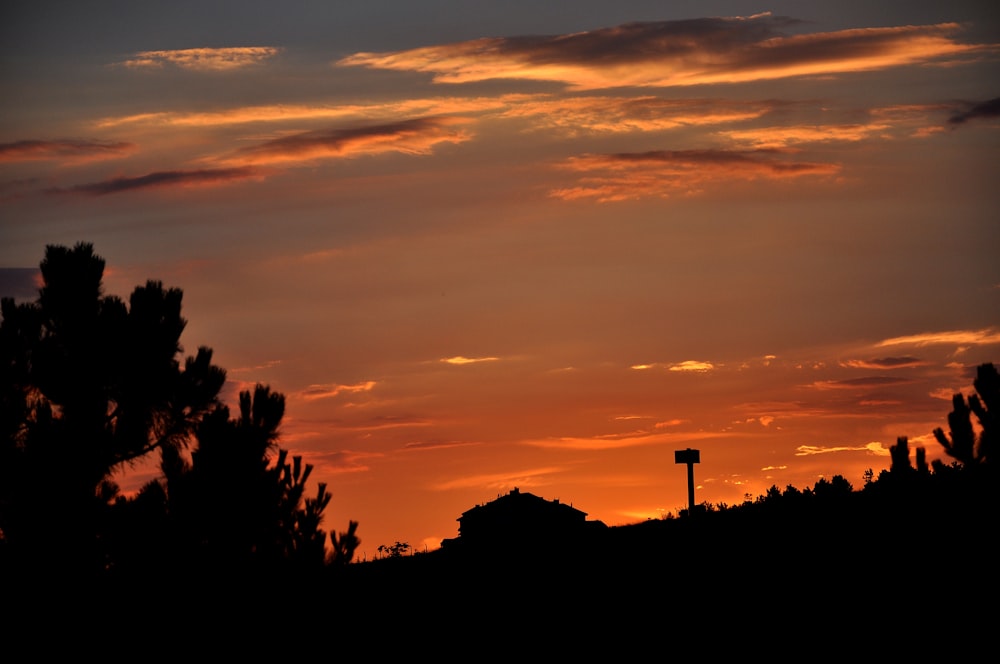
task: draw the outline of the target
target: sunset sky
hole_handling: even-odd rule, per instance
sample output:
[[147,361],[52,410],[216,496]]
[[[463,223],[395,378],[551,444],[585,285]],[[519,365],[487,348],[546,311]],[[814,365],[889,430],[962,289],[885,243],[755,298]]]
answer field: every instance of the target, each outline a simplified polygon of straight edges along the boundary
[[[460,514],[513,488],[567,503],[612,526],[657,518],[687,506],[686,469],[673,463],[675,449],[699,448],[696,500],[734,504],[776,486],[805,488],[839,473],[860,489],[864,470],[889,467],[888,447],[901,435],[940,458],[931,430],[946,426],[952,393],[970,393],[975,366],[1000,359],[1000,10],[986,2],[484,1],[73,2],[6,0],[0,14],[0,292],[32,300],[45,245],[90,242],[107,262],[106,293],[125,296],[149,278],[184,290],[185,354],[209,345],[228,374],[227,401],[259,381],[288,397],[281,446],[309,461],[333,494],[324,526],[341,531],[357,519],[363,557],[399,540],[423,551],[456,534]],[[130,492],[151,476],[152,467],[115,478]]]

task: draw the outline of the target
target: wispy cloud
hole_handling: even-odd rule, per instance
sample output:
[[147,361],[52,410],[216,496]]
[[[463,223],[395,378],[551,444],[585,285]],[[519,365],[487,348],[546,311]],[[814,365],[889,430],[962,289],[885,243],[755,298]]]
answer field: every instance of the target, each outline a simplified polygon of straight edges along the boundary
[[884,447],[881,442],[871,442],[862,446],[832,446],[828,447],[809,445],[803,445],[796,447],[795,456],[809,456],[823,454],[864,451],[879,456],[890,456],[889,449]]
[[459,447],[477,446],[482,445],[482,443],[470,441],[414,441],[403,444],[403,449],[409,451],[422,451],[444,449],[449,449]]
[[281,364],[281,360],[271,360],[260,364],[251,366],[232,368],[227,369],[228,374],[253,372],[256,371],[266,370],[274,368]]
[[349,393],[370,392],[376,385],[376,381],[365,381],[365,382],[347,385],[343,384],[322,384],[312,385],[299,393],[302,398],[309,401],[336,397],[345,393]]
[[439,361],[441,362],[454,365],[464,365],[477,363],[499,361],[500,358],[496,357],[482,357],[470,358],[462,356],[453,356],[455,357],[443,358]]
[[337,61],[338,65],[430,73],[437,83],[461,83],[494,79],[517,79],[561,82],[575,89],[593,89],[629,86],[684,86],[717,83],[737,83],[797,76],[827,75],[872,70],[970,55],[990,47],[961,43],[953,36],[961,29],[958,24],[869,28],[787,36],[785,31],[800,24],[794,19],[763,14],[749,17],[715,18],[626,24],[615,27],[562,35],[491,38],[384,53],[357,53]]
[[778,149],[806,143],[856,142],[884,134],[891,126],[887,124],[874,123],[870,124],[834,125],[790,126],[721,131],[717,133],[738,145],[759,149]]
[[229,163],[259,164],[283,164],[293,162],[308,162],[321,159],[344,158],[390,152],[398,152],[410,154],[427,154],[439,143],[459,143],[467,140],[471,137],[457,126],[463,122],[453,118],[420,118],[394,123],[342,129],[302,132],[266,141],[258,145],[241,149],[225,161]]
[[0,163],[5,162],[56,160],[79,162],[121,157],[134,150],[135,146],[127,142],[114,142],[94,140],[63,139],[61,140],[24,140],[0,144]]
[[561,164],[564,168],[584,174],[576,187],[555,189],[550,193],[553,197],[568,201],[590,198],[599,202],[613,202],[650,197],[664,198],[678,194],[696,194],[711,183],[768,179],[782,179],[806,176],[828,176],[839,172],[840,166],[833,164],[777,160],[773,151],[683,150],[679,151],[655,151],[639,153],[595,154],[575,157]]
[[671,365],[668,369],[669,371],[680,372],[705,372],[713,370],[716,367],[711,362],[690,360]]
[[564,468],[557,466],[549,466],[547,467],[531,468],[507,472],[467,476],[434,485],[433,489],[442,491],[446,490],[476,488],[484,488],[505,491],[515,487],[529,487],[545,485],[544,477],[563,472]]
[[865,359],[853,359],[840,362],[843,367],[869,369],[883,369],[904,368],[922,366],[927,363],[918,357],[906,356],[900,357],[892,357]]
[[819,381],[812,383],[812,387],[823,390],[836,389],[863,389],[883,387],[895,385],[906,384],[911,382],[904,378],[885,376],[872,376],[860,378],[841,380],[833,380]]
[[630,365],[631,369],[641,371],[662,368],[674,372],[705,372],[713,370],[718,367],[711,362],[694,360],[688,360],[677,363],[658,363],[640,364]]
[[257,46],[253,47],[200,48],[173,50],[162,50],[138,52],[120,64],[130,68],[142,69],[159,68],[169,65],[191,70],[206,71],[226,71],[256,65],[276,55],[280,49],[273,47]]
[[396,120],[421,116],[439,116],[455,114],[467,114],[517,107],[527,95],[502,95],[498,97],[436,97],[360,103],[256,105],[235,107],[221,110],[192,112],[166,112],[144,113],[104,118],[97,122],[97,127],[106,128],[130,124],[155,124],[159,126],[198,127],[228,126],[255,123],[296,122],[320,120]]
[[592,96],[553,98],[538,96],[512,104],[498,115],[504,118],[530,118],[534,129],[543,130],[556,130],[574,135],[584,133],[615,133],[661,131],[684,127],[705,126],[744,121],[761,117],[775,106],[775,102],[745,102],[730,100],[698,99],[664,99],[650,96],[630,97],[598,97]]
[[232,168],[162,171],[134,177],[119,177],[92,183],[78,185],[66,188],[50,189],[47,193],[64,194],[79,194],[93,196],[100,196],[150,188],[173,187],[195,185],[214,185],[261,176],[260,171],[247,167],[242,168]]
[[874,346],[881,347],[899,345],[923,346],[941,344],[975,345],[1000,343],[1000,332],[991,328],[977,330],[962,330],[935,332],[929,332],[913,335],[889,338],[879,342]]
[[[304,453],[306,460],[313,465],[323,474],[339,474],[365,472],[370,471],[369,460],[383,458],[384,454],[349,450],[330,452],[323,452],[311,451]],[[308,436],[316,432],[310,432]]]
[[593,451],[625,448],[638,446],[668,444],[682,444],[699,440],[713,439],[725,437],[729,434],[714,432],[663,432],[663,427],[654,432],[639,431],[590,437],[566,437],[523,441],[522,444],[534,447],[569,450],[586,450]]
[[408,415],[384,415],[375,417],[359,422],[337,422],[337,428],[344,430],[366,432],[401,428],[433,426],[435,422],[418,416]]

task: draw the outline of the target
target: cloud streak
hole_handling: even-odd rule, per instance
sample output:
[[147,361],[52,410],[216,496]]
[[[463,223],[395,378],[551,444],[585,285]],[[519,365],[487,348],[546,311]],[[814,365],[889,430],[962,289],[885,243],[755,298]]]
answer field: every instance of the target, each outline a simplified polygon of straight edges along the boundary
[[584,174],[576,187],[554,189],[550,196],[567,201],[590,199],[600,202],[613,202],[650,197],[668,198],[672,195],[698,193],[705,186],[719,182],[785,179],[806,176],[828,176],[838,173],[840,166],[833,164],[776,160],[770,151],[682,150],[581,156],[572,158],[562,164],[563,168]]
[[924,346],[942,344],[958,344],[962,345],[971,344],[995,344],[1000,343],[1000,332],[991,328],[979,330],[963,330],[936,332],[930,332],[913,335],[890,338],[877,343],[877,347],[900,345]]
[[463,121],[452,118],[419,118],[393,123],[342,129],[334,129],[296,133],[239,150],[225,162],[259,165],[264,164],[282,164],[394,152],[417,155],[426,155],[439,143],[459,143],[469,140],[470,136],[457,126]]
[[114,142],[94,140],[63,139],[61,140],[24,140],[0,144],[0,163],[11,162],[55,160],[78,162],[121,157],[133,150],[135,146],[127,142]]
[[630,97],[602,97],[592,96],[570,97],[556,99],[538,96],[513,103],[498,115],[504,118],[529,118],[536,129],[555,130],[574,135],[586,132],[600,134],[658,131],[752,120],[763,116],[775,106],[775,102],[746,102],[731,100],[697,99],[664,99],[650,96]]
[[700,440],[715,439],[726,437],[730,434],[715,432],[661,432],[664,427],[660,427],[658,432],[635,431],[622,434],[588,437],[566,437],[550,439],[525,441],[521,444],[533,447],[577,451],[582,450],[589,451],[608,450],[650,445],[674,444],[678,445]]
[[839,380],[818,381],[812,384],[812,387],[823,390],[834,389],[865,389],[899,385],[910,383],[907,379],[885,376],[873,376],[853,379]]
[[102,118],[96,125],[101,128],[106,128],[132,124],[150,124],[183,127],[205,127],[232,126],[244,124],[322,120],[380,120],[406,118],[417,116],[435,116],[459,113],[466,114],[516,107],[527,95],[502,95],[496,98],[486,97],[438,97],[364,103],[251,105],[212,111],[188,112],[154,112]]
[[51,189],[47,193],[60,194],[77,194],[91,196],[100,196],[153,188],[176,187],[198,185],[216,185],[261,176],[260,172],[251,167],[238,168],[159,171],[136,177],[119,177],[92,183],[77,185],[69,188]]
[[808,456],[844,452],[851,452],[864,451],[877,456],[890,456],[890,451],[878,442],[871,442],[862,446],[835,446],[829,447],[810,445],[801,445],[796,448],[795,456]]
[[121,64],[129,68],[138,69],[159,69],[169,65],[189,70],[202,71],[228,71],[256,65],[276,55],[280,50],[274,47],[259,46],[255,47],[197,48],[174,50],[160,50],[139,52]]
[[301,398],[309,401],[336,397],[344,393],[352,393],[369,392],[376,386],[376,381],[368,381],[351,385],[335,384],[312,385],[300,393]]
[[486,362],[498,361],[501,358],[495,357],[487,357],[469,358],[462,356],[453,356],[455,357],[443,358],[439,361],[453,365],[463,365]]
[[889,124],[873,123],[872,124],[795,126],[773,127],[738,130],[730,130],[718,132],[719,135],[731,140],[736,144],[757,149],[778,149],[805,143],[857,142],[881,135],[891,128]]
[[813,34],[787,35],[785,31],[799,24],[793,19],[762,14],[749,17],[714,18],[625,24],[615,27],[562,35],[491,38],[384,53],[360,52],[339,60],[336,65],[431,73],[436,83],[464,83],[494,79],[513,79],[560,82],[576,90],[624,87],[665,87],[747,82],[798,76],[828,75],[880,69],[970,55],[991,47],[959,43],[954,37],[960,26],[950,23],[933,25],[855,29]]
[[883,369],[906,368],[921,366],[927,363],[918,358],[910,356],[904,356],[902,357],[895,357],[875,358],[867,360],[859,359],[843,361],[841,364],[846,367],[869,369]]

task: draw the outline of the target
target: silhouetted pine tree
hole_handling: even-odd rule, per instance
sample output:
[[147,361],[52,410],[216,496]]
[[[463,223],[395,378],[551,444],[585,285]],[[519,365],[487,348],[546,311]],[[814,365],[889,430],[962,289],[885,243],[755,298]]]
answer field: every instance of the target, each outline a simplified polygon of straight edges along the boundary
[[[1000,376],[992,363],[984,363],[977,368],[977,375],[973,382],[977,394],[970,395],[967,402],[961,393],[953,394],[952,411],[948,416],[949,436],[941,428],[935,429],[933,433],[946,452],[960,463],[969,467],[989,461],[996,448],[997,430],[996,414],[1000,409]],[[976,415],[982,431],[977,438],[971,418],[972,414]]]
[[[0,336],[0,564],[32,567],[49,574],[57,568],[93,573],[166,570],[199,561],[213,568],[282,565],[323,566],[326,534],[319,527],[330,496],[324,483],[308,498],[304,490],[313,467],[275,447],[284,411],[284,397],[265,386],[240,394],[240,415],[234,420],[218,398],[226,372],[212,364],[212,350],[202,347],[180,367],[180,336],[187,322],[180,316],[182,293],[152,280],[134,290],[127,306],[120,298],[103,295],[104,262],[87,243],[72,247],[48,246],[41,267],[43,284],[36,302],[21,304],[3,298]],[[112,473],[157,451],[164,478],[147,484],[133,500],[119,496]],[[333,539],[337,561],[349,560],[357,543],[353,521],[347,533]]]
[[117,297],[103,295],[104,262],[87,243],[72,247],[48,246],[41,267],[43,282],[37,302],[17,305],[10,299],[3,300],[0,338],[2,342],[4,411],[0,489],[0,530],[9,552],[26,562],[77,564],[98,569],[108,564],[100,530],[108,507],[119,491],[111,478],[113,471],[158,449],[183,447],[201,417],[213,407],[225,373],[210,363],[210,351],[200,349],[197,357],[189,359],[183,372],[175,357],[181,350],[178,339],[186,323],[180,315],[181,292],[152,281],[134,290],[128,306]]

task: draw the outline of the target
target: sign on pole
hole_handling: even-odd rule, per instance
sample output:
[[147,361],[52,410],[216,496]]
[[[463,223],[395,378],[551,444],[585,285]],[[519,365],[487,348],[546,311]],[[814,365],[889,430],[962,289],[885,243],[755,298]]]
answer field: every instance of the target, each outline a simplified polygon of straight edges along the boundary
[[695,449],[687,448],[688,449],[675,451],[675,464],[687,464],[688,494],[688,512],[691,516],[694,511],[694,483],[693,464],[700,463],[700,451]]

